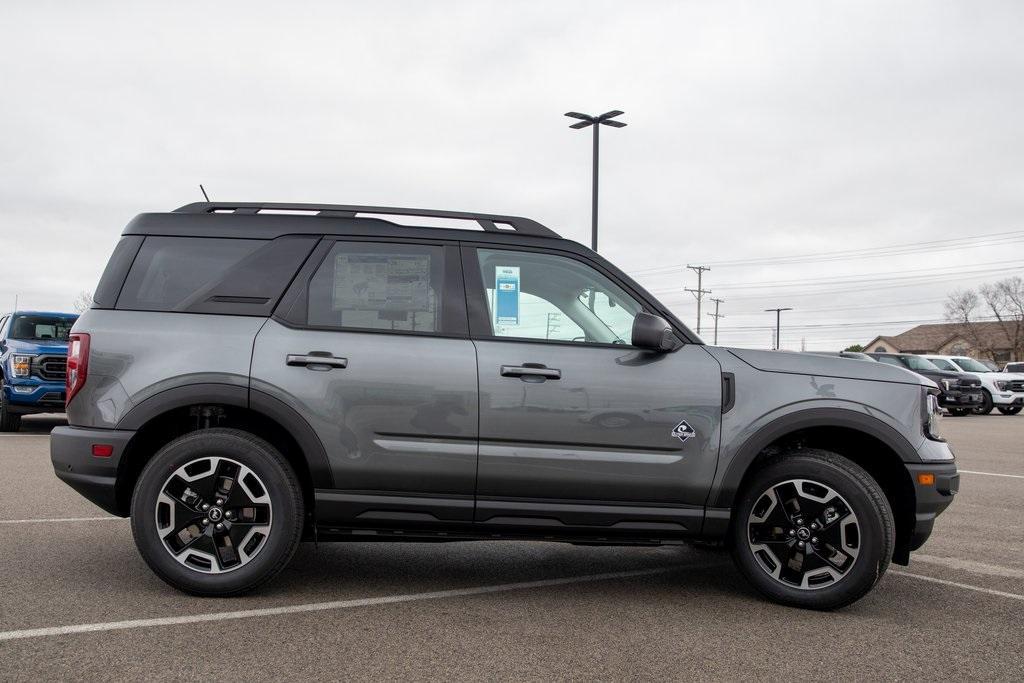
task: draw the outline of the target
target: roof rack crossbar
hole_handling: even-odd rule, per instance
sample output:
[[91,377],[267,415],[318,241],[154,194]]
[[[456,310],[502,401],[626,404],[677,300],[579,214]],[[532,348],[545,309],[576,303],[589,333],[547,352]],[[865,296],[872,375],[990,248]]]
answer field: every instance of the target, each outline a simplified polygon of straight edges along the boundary
[[391,207],[298,203],[203,202],[196,202],[177,208],[174,213],[206,214],[216,213],[256,214],[263,210],[280,211],[300,211],[309,212],[319,217],[346,218],[356,217],[359,213],[404,216],[416,216],[436,218],[448,218],[475,221],[485,232],[511,232],[501,228],[498,224],[510,225],[517,234],[559,238],[558,234],[534,220],[522,217],[451,211]]

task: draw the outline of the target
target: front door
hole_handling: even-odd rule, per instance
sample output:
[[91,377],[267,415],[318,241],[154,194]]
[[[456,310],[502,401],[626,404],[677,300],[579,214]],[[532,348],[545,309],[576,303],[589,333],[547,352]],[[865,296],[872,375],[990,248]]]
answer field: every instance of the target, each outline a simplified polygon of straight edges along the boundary
[[549,527],[554,532],[614,534],[689,533],[699,530],[718,455],[721,409],[721,375],[719,365],[701,345],[681,343],[672,353],[655,353],[630,346],[632,319],[644,307],[637,299],[591,265],[570,254],[482,248],[464,250],[468,295],[485,302],[469,308],[487,318],[473,323],[479,370],[480,408],[480,444],[476,519],[479,524],[497,527]]
[[256,337],[252,368],[252,388],[286,402],[309,422],[326,449],[335,489],[316,491],[318,524],[330,526],[354,527],[471,522],[477,462],[477,382],[474,346],[466,336],[465,313],[457,246],[357,240],[352,239],[324,245],[284,299],[280,309]]

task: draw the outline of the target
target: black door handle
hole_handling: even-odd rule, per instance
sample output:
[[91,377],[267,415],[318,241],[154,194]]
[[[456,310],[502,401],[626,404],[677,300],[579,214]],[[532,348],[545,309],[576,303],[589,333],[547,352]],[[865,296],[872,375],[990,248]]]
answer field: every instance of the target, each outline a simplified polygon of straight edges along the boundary
[[506,377],[533,378],[557,380],[561,378],[561,371],[557,369],[549,368],[541,364],[527,363],[520,366],[501,365],[500,374]]
[[347,358],[336,357],[328,352],[320,352],[314,351],[307,354],[287,354],[285,363],[289,366],[303,366],[313,370],[329,370],[335,368],[339,368],[343,369],[347,367]]

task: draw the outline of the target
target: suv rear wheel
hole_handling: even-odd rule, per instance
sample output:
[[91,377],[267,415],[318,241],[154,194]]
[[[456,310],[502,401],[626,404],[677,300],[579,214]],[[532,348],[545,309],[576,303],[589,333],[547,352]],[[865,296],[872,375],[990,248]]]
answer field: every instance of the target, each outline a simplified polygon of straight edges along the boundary
[[15,432],[19,431],[21,424],[21,415],[9,412],[4,395],[4,380],[0,377],[0,432]]
[[892,512],[883,491],[867,472],[854,463],[834,453],[821,450],[803,449],[788,455],[777,456],[756,472],[739,496],[732,525],[733,557],[740,570],[761,593],[778,602],[811,609],[831,609],[848,605],[867,594],[886,571],[893,552],[895,532]]
[[169,443],[152,458],[141,474],[133,496],[131,514],[133,537],[144,559],[158,576],[174,587],[197,595],[233,595],[251,590],[273,578],[290,561],[301,538],[303,511],[302,493],[293,471],[278,451],[265,441],[241,430],[217,428],[189,433]]

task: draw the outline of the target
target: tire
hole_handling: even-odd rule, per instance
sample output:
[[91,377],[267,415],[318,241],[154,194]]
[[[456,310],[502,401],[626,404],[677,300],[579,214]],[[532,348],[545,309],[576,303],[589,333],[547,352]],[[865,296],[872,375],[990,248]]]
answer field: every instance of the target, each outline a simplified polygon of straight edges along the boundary
[[959,417],[963,416],[968,415],[971,409],[961,408],[947,408],[950,416]]
[[1023,406],[1007,406],[1005,407],[1001,406],[997,408],[1002,414],[1010,416],[1015,415],[1021,412]]
[[987,389],[982,389],[982,404],[972,410],[974,413],[980,415],[987,415],[992,412],[994,405],[992,397],[990,393]]
[[0,432],[16,432],[20,430],[22,415],[9,412],[4,395],[4,380],[0,377]]
[[[761,594],[775,602],[808,609],[829,610],[849,605],[867,594],[879,581],[888,567],[894,548],[895,531],[893,514],[884,493],[875,480],[860,466],[832,452],[812,448],[772,457],[753,475],[738,496],[730,531],[733,558],[739,570]],[[799,514],[792,514],[794,497],[800,505]],[[826,554],[838,563],[838,568],[825,562]],[[802,539],[807,552],[798,548],[798,538]],[[808,495],[824,500],[811,500]]]
[[291,560],[301,538],[304,516],[303,496],[295,474],[281,454],[266,441],[242,430],[216,428],[191,432],[167,444],[145,466],[136,485],[131,504],[131,526],[136,545],[147,564],[163,581],[185,592],[202,596],[231,596],[251,591],[275,577]]

